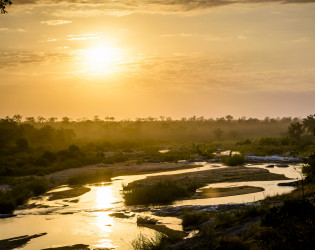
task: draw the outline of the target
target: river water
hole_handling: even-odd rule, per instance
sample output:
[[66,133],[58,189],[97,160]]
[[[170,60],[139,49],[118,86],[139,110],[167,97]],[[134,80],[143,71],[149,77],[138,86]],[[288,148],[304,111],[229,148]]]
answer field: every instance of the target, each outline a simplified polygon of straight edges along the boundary
[[[90,245],[91,249],[103,248],[126,249],[132,249],[131,243],[140,233],[146,235],[152,236],[156,233],[150,229],[139,227],[136,224],[136,216],[141,215],[150,215],[150,212],[135,213],[131,211],[136,207],[125,207],[121,195],[122,186],[137,180],[143,179],[149,176],[166,175],[186,173],[225,167],[219,164],[205,164],[193,169],[187,169],[149,174],[122,176],[113,178],[111,183],[104,183],[97,185],[87,185],[92,189],[80,197],[69,199],[48,201],[46,196],[40,199],[30,199],[29,204],[41,205],[31,209],[23,209],[15,211],[16,217],[8,218],[0,220],[0,240],[25,235],[30,235],[42,233],[47,233],[46,235],[32,240],[20,249],[28,249],[32,250],[53,247],[67,246],[77,244],[83,244]],[[287,181],[266,181],[222,183],[212,184],[205,187],[229,187],[249,185],[250,186],[263,187],[265,191],[250,194],[231,196],[227,197],[176,201],[172,206],[195,205],[211,205],[235,203],[244,203],[257,201],[269,196],[290,192],[294,188],[285,186],[276,186],[281,182],[291,182],[292,180]],[[300,170],[301,166],[297,165],[291,165],[287,168],[267,168],[272,173],[283,174],[287,177],[295,180],[301,178]],[[158,217],[159,221],[171,228],[181,230],[181,220],[173,217]],[[123,219],[112,217],[108,215],[116,211],[121,211],[132,217]],[[68,186],[63,186],[52,190],[52,192],[66,190]],[[248,168],[254,167],[265,168],[266,164],[259,165],[247,165]]]

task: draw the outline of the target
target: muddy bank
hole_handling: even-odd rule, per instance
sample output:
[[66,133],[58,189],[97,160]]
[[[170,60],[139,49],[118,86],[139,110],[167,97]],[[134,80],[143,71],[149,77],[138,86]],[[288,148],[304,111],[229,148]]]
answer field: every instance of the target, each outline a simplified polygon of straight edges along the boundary
[[53,201],[51,200],[63,199],[72,198],[80,196],[90,191],[92,189],[85,187],[75,187],[68,190],[56,192],[51,192],[46,194],[51,196],[49,198],[48,200]]
[[246,194],[259,192],[264,191],[264,188],[251,186],[241,186],[241,187],[221,188],[213,188],[201,189],[203,190],[199,193],[197,193],[195,197],[191,197],[194,198],[203,198],[201,199],[208,198],[213,198],[230,196]]
[[4,249],[8,250],[22,247],[27,244],[30,240],[46,235],[48,233],[40,233],[42,234],[26,235],[2,240],[0,240],[0,249]]

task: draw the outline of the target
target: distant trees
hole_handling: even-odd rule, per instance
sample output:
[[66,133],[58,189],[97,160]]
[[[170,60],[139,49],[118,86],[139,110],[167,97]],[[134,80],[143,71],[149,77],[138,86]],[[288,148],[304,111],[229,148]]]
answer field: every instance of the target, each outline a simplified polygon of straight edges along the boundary
[[6,9],[8,9],[6,8],[12,4],[12,1],[8,0],[0,0],[0,13],[3,14],[7,13]]

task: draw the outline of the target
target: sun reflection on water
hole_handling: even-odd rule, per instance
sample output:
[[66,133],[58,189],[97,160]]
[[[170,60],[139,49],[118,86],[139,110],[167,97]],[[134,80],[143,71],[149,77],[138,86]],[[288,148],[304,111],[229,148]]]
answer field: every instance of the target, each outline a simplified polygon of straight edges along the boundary
[[105,186],[101,186],[97,187],[96,196],[96,208],[99,209],[104,209],[113,207],[113,203],[117,201],[113,194],[113,187],[109,185]]
[[[103,239],[98,240],[97,244],[95,245],[96,247],[107,248],[114,248],[112,240],[108,238],[112,232],[112,226],[113,226],[115,222],[113,217],[112,217],[108,215],[112,212],[110,211],[100,211],[93,214],[97,217],[95,217],[95,225],[98,227],[100,234],[103,234]],[[113,202],[117,201],[113,194],[113,187],[109,185],[103,185],[105,186],[100,186],[96,187],[96,195],[95,200],[96,208],[99,209],[105,209],[112,208],[113,206]]]

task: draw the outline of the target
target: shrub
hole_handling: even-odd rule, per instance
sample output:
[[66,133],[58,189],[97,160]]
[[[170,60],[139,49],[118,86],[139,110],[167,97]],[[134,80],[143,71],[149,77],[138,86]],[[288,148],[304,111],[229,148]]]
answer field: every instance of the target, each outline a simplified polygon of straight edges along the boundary
[[245,161],[245,160],[244,156],[243,156],[239,154],[234,154],[236,155],[231,155],[223,158],[224,164],[228,166],[233,166],[242,165]]

